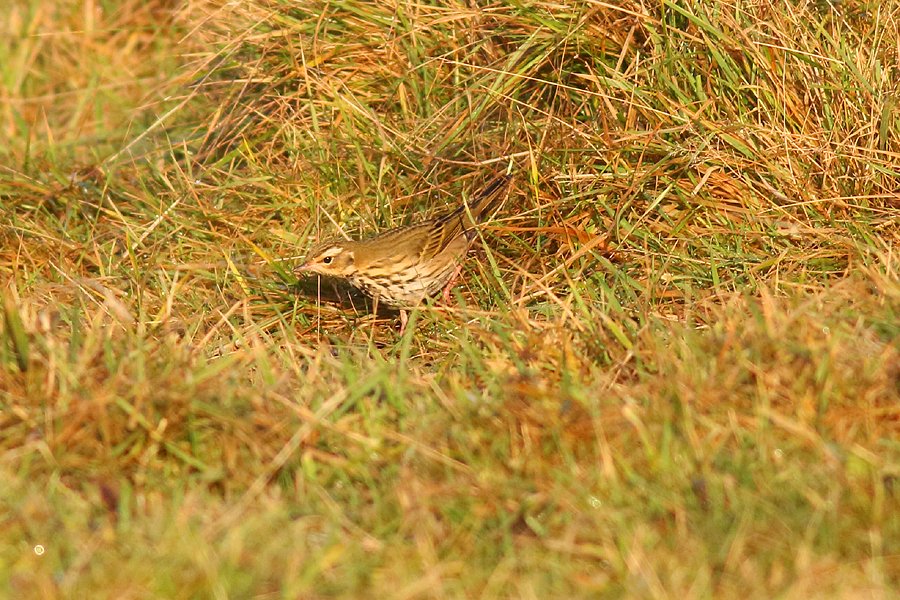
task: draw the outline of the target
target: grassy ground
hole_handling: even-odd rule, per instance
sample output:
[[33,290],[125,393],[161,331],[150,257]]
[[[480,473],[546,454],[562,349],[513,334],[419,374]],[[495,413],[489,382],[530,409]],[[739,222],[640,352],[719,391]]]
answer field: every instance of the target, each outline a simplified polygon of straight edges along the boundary
[[[0,595],[18,598],[201,598],[894,597],[900,581],[900,295],[897,244],[900,233],[900,4],[892,2],[596,2],[424,3],[388,2],[11,0],[0,7],[0,518]],[[327,301],[330,286],[296,282],[289,270],[319,237],[374,231],[451,207],[510,162],[517,179],[500,215],[483,232],[452,302],[424,307],[402,337],[391,313],[373,319],[359,303]]]

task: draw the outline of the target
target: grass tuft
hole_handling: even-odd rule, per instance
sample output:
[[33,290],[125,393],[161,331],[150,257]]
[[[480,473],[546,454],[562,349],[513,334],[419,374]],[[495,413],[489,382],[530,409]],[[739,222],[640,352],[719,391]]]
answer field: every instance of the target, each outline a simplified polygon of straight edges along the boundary
[[[896,251],[900,140],[897,4],[864,2],[722,3],[698,1],[607,4],[529,0],[513,3],[290,2],[286,0],[89,3],[16,0],[0,7],[0,273],[3,315],[0,326],[0,585],[15,597],[655,597],[890,597],[899,584],[900,284]],[[317,240],[338,235],[364,235],[452,208],[510,163],[516,179],[500,213],[482,229],[449,305],[437,300],[412,313],[413,330],[400,337],[390,310],[373,315],[366,298],[331,281],[296,281],[291,269]]]

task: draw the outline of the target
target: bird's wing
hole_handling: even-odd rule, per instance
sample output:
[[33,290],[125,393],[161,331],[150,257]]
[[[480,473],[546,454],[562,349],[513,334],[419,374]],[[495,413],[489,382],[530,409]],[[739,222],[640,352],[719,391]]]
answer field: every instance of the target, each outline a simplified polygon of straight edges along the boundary
[[507,174],[502,174],[497,176],[480,191],[472,201],[459,207],[451,212],[434,220],[431,225],[433,229],[432,234],[427,237],[428,242],[422,250],[422,255],[428,257],[434,256],[445,250],[449,244],[463,234],[468,234],[470,229],[491,215],[502,196],[501,192],[505,189],[512,177]]

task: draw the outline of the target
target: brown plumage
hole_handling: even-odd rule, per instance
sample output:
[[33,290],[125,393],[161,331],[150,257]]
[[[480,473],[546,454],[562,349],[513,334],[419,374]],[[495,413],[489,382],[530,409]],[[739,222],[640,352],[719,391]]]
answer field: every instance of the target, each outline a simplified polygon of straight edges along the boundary
[[401,310],[401,331],[405,328],[406,316],[405,310],[418,305],[444,288],[447,296],[462,259],[475,235],[475,227],[493,212],[511,178],[508,174],[495,177],[472,201],[442,216],[411,225],[392,229],[363,240],[333,240],[320,244],[311,250],[305,262],[295,269],[295,274],[312,273],[344,279],[380,303]]

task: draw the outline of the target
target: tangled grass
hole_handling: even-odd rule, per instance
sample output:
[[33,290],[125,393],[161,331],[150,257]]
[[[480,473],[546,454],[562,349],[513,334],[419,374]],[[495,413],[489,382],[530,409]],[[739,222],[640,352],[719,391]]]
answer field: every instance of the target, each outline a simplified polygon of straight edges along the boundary
[[[3,316],[0,326],[0,585],[13,597],[519,597],[890,597],[899,584],[900,291],[897,250],[900,167],[900,4],[869,2],[579,2],[442,3],[173,0],[102,2],[15,0],[0,7],[0,270]],[[289,270],[318,238],[338,234],[360,235],[439,212],[510,164],[517,179],[501,213],[483,232],[450,305],[438,302],[414,313],[415,327],[400,337],[392,314],[372,316],[363,303],[320,282],[296,282]]]

